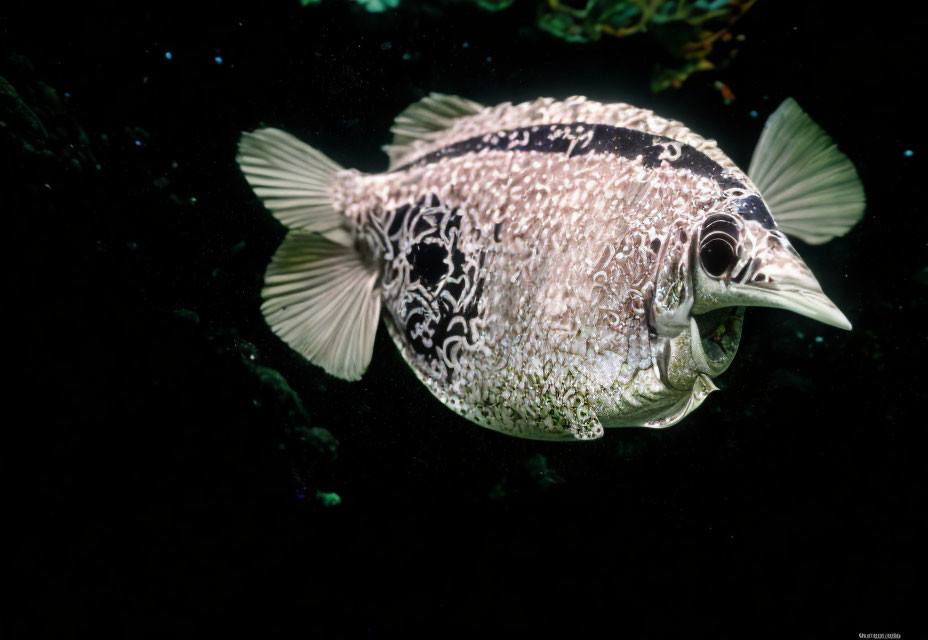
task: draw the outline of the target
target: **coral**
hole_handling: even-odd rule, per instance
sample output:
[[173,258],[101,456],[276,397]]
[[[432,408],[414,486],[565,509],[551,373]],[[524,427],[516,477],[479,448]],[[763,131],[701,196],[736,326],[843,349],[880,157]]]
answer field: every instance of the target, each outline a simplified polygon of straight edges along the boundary
[[[535,27],[553,36],[572,43],[587,43],[601,40],[604,36],[616,38],[635,36],[652,39],[663,50],[667,60],[656,69],[650,86],[655,93],[671,87],[679,87],[692,73],[714,69],[716,65],[708,59],[718,41],[732,41],[731,27],[757,0],[533,0],[538,3]],[[401,0],[353,0],[372,13],[381,13],[399,6]],[[515,5],[515,0],[466,0],[487,12],[501,12]],[[455,4],[461,0],[432,0],[423,4],[433,11],[441,11],[441,5]],[[320,4],[322,0],[299,0],[304,7]],[[733,49],[730,54],[733,58],[738,51]]]
[[730,39],[730,26],[753,5],[756,0],[589,0],[581,9],[560,0],[548,0],[539,7],[538,27],[569,42],[585,42],[599,40],[603,35],[619,38],[640,34],[646,34],[661,45],[675,61],[673,67],[658,70],[652,83],[652,90],[659,91],[672,86],[678,87],[693,72],[711,69],[715,66],[707,59],[717,41]]
[[354,0],[359,4],[365,7],[368,12],[375,13],[380,13],[390,9],[396,8],[399,4],[399,0]]

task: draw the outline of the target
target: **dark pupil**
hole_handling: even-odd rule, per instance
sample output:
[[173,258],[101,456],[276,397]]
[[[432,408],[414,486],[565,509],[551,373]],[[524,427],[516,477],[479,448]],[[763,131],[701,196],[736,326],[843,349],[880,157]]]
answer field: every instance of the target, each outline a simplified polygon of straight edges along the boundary
[[715,277],[721,277],[737,260],[736,245],[739,230],[734,221],[724,214],[717,214],[709,218],[704,225],[702,230],[700,248],[700,258],[704,268],[709,274]]
[[735,252],[731,244],[726,239],[719,237],[708,240],[703,246],[701,250],[701,258],[703,266],[709,274],[717,277],[722,275],[730,266],[734,262]]

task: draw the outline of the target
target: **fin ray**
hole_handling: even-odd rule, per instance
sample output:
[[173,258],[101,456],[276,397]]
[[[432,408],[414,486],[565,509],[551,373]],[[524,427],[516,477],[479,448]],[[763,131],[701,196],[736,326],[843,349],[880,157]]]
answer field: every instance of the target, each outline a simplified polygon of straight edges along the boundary
[[297,230],[289,233],[273,258],[266,272],[262,311],[272,330],[302,355],[334,376],[349,380],[358,380],[370,363],[380,308],[379,273],[364,263],[361,257],[353,248],[341,246],[316,233]]
[[330,234],[329,239],[343,244],[343,234],[336,233],[345,228],[346,220],[334,209],[331,186],[335,177],[343,168],[320,152],[287,133],[274,128],[265,128],[241,135],[237,160],[245,177],[257,195],[280,222],[289,228]]
[[748,172],[749,176],[759,189],[770,209],[778,226],[786,233],[797,237],[811,244],[820,244],[847,233],[864,215],[865,195],[856,169],[848,157],[839,150],[833,141],[799,106],[793,98],[787,98],[768,119],[754,152]]
[[392,144],[382,147],[390,159],[389,171],[405,163],[408,156],[414,152],[414,143],[418,141],[430,142],[454,125],[455,119],[477,114],[483,110],[485,106],[458,96],[436,93],[432,93],[424,98],[408,107],[395,118],[391,131],[394,135]]

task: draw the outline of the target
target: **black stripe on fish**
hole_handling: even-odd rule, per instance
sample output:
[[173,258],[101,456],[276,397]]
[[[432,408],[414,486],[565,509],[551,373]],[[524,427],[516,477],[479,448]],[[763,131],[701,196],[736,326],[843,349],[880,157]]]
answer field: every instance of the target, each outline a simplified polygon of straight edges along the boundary
[[450,384],[457,360],[456,354],[461,340],[471,345],[476,341],[471,320],[476,317],[483,288],[484,251],[470,256],[460,250],[460,225],[463,214],[459,208],[447,208],[434,194],[420,199],[416,204],[402,206],[387,215],[389,222],[385,240],[390,244],[388,254],[392,256],[384,279],[394,283],[398,293],[387,304],[397,326],[401,329],[414,352],[424,356],[430,363],[439,360],[438,366]]
[[[716,162],[690,145],[683,144],[670,138],[623,127],[577,122],[576,123],[536,125],[505,130],[463,140],[437,150],[395,170],[399,171],[427,165],[446,158],[453,158],[485,150],[506,151],[529,151],[567,154],[571,157],[595,152],[611,154],[631,159],[640,157],[643,165],[649,168],[658,167],[664,159],[673,167],[690,171],[694,174],[712,179],[724,190],[747,188],[744,184],[730,175]],[[756,220],[767,228],[774,228],[773,220],[760,198],[752,197],[744,199],[751,202],[742,207],[748,219]]]
[[743,199],[738,202],[738,214],[742,217],[748,220],[754,220],[758,222],[765,228],[770,229],[775,227],[774,221],[769,211],[765,205],[762,199],[757,196],[750,196]]

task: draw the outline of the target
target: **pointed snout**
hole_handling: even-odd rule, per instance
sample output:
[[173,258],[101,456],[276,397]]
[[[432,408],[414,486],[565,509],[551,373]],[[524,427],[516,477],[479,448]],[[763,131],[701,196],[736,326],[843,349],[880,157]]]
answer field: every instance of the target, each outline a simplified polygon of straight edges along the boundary
[[785,309],[838,328],[849,330],[853,327],[846,317],[823,292],[819,283],[805,263],[789,245],[784,243],[769,243],[742,267],[736,279],[711,279],[703,269],[696,269],[694,279],[696,298],[692,311],[697,314],[727,306],[758,306]]
[[849,330],[853,327],[848,319],[824,293],[814,276],[807,269],[805,273],[799,272],[790,273],[785,271],[775,274],[767,274],[768,281],[749,282],[742,285],[739,297],[745,299],[744,304],[779,308],[789,310],[838,328]]

